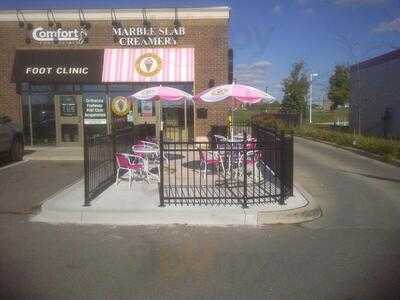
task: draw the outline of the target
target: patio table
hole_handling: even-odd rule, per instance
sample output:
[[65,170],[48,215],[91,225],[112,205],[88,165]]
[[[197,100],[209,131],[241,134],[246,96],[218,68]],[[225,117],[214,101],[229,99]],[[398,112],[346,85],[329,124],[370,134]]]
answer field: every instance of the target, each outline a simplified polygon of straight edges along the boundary
[[133,146],[132,150],[134,154],[138,155],[138,154],[143,157],[146,163],[146,174],[151,178],[157,180],[159,180],[159,175],[157,175],[151,172],[149,167],[150,163],[149,157],[154,156],[152,157],[157,157],[157,156],[159,153],[160,152],[156,149],[144,146],[142,147],[136,147],[138,146],[134,147]]
[[227,169],[229,174],[230,173],[234,164],[239,162],[239,158],[242,150],[243,150],[243,143],[236,140],[233,140],[229,139],[219,144],[220,145],[222,145],[216,150],[219,154],[222,157],[226,160],[227,160],[228,165]]

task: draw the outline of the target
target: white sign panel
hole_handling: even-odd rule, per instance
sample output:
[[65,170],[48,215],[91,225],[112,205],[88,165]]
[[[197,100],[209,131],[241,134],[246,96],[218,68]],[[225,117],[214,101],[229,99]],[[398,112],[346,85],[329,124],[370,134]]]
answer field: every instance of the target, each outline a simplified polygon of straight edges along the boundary
[[84,122],[85,125],[102,124],[107,124],[107,108],[106,99],[105,95],[86,94],[84,98],[83,106]]
[[37,27],[32,32],[32,37],[35,41],[42,42],[75,42],[79,44],[83,44],[85,38],[88,34],[86,30],[82,28],[68,29],[59,28],[57,29],[46,29],[42,27]]
[[144,117],[151,117],[153,114],[153,102],[151,101],[143,101],[142,99],[141,104],[141,112]]

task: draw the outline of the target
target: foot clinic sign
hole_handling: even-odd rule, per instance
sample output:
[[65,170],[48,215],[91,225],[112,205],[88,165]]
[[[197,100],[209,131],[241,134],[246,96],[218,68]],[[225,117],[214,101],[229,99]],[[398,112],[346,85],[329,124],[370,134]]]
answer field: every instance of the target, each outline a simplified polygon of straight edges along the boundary
[[86,83],[97,83],[101,82],[104,50],[89,50],[83,49],[81,50],[72,49],[68,50],[17,50],[15,55],[12,82],[27,82],[40,84],[61,83],[69,83],[73,84]]

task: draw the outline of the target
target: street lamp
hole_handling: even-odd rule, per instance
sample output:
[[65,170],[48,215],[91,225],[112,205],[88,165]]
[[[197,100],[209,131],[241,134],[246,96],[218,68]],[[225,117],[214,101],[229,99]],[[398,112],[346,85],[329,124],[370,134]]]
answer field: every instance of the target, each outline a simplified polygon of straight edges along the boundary
[[311,125],[312,121],[312,88],[313,78],[318,76],[318,74],[317,73],[314,73],[310,74],[310,83],[309,100],[309,122]]

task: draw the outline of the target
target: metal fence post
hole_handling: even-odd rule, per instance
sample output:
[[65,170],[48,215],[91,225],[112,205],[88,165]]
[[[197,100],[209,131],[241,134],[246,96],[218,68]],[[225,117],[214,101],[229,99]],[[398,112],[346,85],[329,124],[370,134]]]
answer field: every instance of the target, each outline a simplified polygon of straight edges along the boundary
[[[113,127],[111,135],[112,141],[112,161],[114,161],[114,157],[116,152],[116,131],[115,127]],[[114,174],[116,174],[117,170],[116,164],[114,162],[113,164],[114,170]]]
[[86,126],[88,125],[83,125],[83,129],[84,147],[84,206],[90,206],[89,189],[89,164],[89,143],[90,141],[87,133],[87,129]]
[[242,143],[243,151],[243,163],[244,181],[244,189],[243,194],[244,192],[243,198],[242,208],[248,208],[247,199],[247,150],[246,146],[247,142],[247,134],[245,131],[243,134],[243,145]]
[[290,134],[289,143],[289,152],[288,156],[289,162],[289,168],[288,170],[289,172],[288,177],[289,175],[288,181],[289,179],[289,196],[293,196],[293,188],[294,170],[294,144],[293,133],[294,135],[293,129]]
[[280,193],[279,204],[284,206],[285,202],[285,198],[286,192],[285,193],[286,187],[286,168],[285,164],[287,163],[285,160],[285,133],[283,129],[280,134],[280,184]]
[[160,173],[159,191],[159,195],[160,203],[159,207],[165,207],[164,198],[164,147],[163,134],[163,130],[160,130],[160,137],[159,135],[160,143]]

